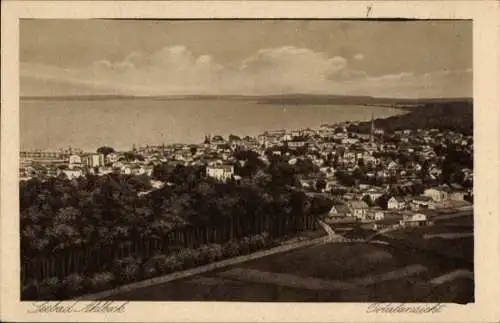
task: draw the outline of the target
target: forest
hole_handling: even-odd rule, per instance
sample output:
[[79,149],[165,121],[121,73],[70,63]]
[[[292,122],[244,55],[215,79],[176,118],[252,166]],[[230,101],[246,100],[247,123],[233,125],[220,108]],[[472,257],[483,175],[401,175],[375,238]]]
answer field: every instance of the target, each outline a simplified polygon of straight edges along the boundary
[[[99,290],[107,287],[170,272],[253,251],[274,245],[281,240],[305,231],[312,231],[316,229],[315,216],[326,207],[290,186],[287,170],[276,164],[269,168],[269,172],[250,166],[239,170],[248,176],[241,182],[218,183],[204,176],[203,168],[197,167],[160,165],[154,168],[153,178],[170,184],[152,191],[148,176],[110,174],[103,176],[88,176],[69,180],[61,176],[42,181],[35,179],[20,183],[21,271],[24,298],[35,299],[57,295],[63,297],[84,291]],[[241,158],[251,158],[242,153]]]
[[[375,119],[375,126],[389,132],[393,132],[397,130],[410,129],[430,129],[434,128],[444,131],[450,130],[468,135],[473,135],[473,103],[469,100],[463,100],[459,101],[450,101],[425,103],[415,107],[399,107],[409,112],[408,113],[383,119]],[[371,124],[369,121],[358,124],[359,132],[365,133],[369,133]]]

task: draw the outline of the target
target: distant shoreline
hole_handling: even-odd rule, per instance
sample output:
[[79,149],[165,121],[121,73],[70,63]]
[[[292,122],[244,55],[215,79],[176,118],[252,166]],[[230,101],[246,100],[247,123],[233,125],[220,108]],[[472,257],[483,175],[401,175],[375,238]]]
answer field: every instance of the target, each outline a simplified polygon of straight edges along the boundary
[[284,94],[282,95],[263,95],[259,96],[243,95],[184,95],[162,96],[144,96],[110,95],[88,95],[66,96],[21,96],[19,101],[94,101],[117,100],[145,100],[168,101],[195,100],[224,100],[247,101],[255,101],[260,104],[309,105],[360,105],[399,108],[409,108],[431,103],[458,102],[470,102],[474,99],[468,97],[462,98],[391,98],[364,96],[321,95],[311,94]]

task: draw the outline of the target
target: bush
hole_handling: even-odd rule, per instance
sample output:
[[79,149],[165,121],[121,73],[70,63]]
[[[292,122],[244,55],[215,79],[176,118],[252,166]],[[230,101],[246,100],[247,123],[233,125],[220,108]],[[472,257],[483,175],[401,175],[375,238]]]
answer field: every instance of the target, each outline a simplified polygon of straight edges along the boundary
[[108,289],[112,287],[115,280],[115,275],[111,272],[101,272],[103,273],[98,273],[87,279],[84,283],[86,286],[87,284],[89,288],[94,291],[98,291]]
[[21,300],[35,300],[38,298],[39,288],[39,284],[37,280],[33,279],[22,285],[21,296]]
[[262,234],[258,234],[250,237],[250,247],[251,251],[255,251],[260,249],[264,247],[265,245],[265,239]]
[[156,255],[146,261],[142,264],[142,271],[143,275],[145,278],[149,278],[153,277],[159,273],[160,271],[161,273],[160,266],[160,262],[166,257],[162,255]]
[[199,248],[200,256],[200,262],[204,264],[210,263],[218,260],[222,258],[223,256],[222,250],[222,246],[218,244],[211,244],[209,245],[203,245]]
[[182,264],[182,268],[190,268],[194,266],[199,264],[201,259],[201,253],[199,249],[185,248],[187,249],[182,249],[178,254],[177,256],[179,260],[180,260]]
[[83,277],[77,274],[72,274],[68,276],[62,281],[63,295],[63,297],[70,297],[78,295],[82,291],[84,286],[83,285],[84,280]]
[[132,281],[139,277],[141,266],[141,259],[137,259],[133,257],[127,257],[122,259],[115,261],[113,265],[113,272],[115,276],[120,283],[124,283]]
[[223,258],[223,249],[221,245],[219,244],[210,244],[209,247],[210,252],[210,256],[209,257],[210,261],[215,261],[219,260]]
[[160,273],[166,274],[174,272],[182,269],[184,264],[183,263],[182,259],[179,254],[171,254],[173,255],[159,257],[158,260],[158,269]]
[[230,241],[230,242],[224,245],[223,248],[223,254],[226,258],[238,256],[240,253],[240,247],[238,243],[234,241]]
[[57,299],[58,294],[60,286],[60,282],[58,278],[56,277],[52,277],[44,280],[40,283],[38,287],[37,298],[39,300],[53,300]]
[[250,250],[251,244],[251,242],[250,237],[243,237],[239,242],[240,250],[241,254],[246,254],[252,250]]

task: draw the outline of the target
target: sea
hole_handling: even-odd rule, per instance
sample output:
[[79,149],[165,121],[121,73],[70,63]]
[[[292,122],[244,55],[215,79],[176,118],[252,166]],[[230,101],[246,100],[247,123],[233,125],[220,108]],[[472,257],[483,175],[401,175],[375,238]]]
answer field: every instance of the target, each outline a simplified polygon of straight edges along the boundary
[[21,150],[54,150],[71,147],[93,152],[102,145],[110,146],[118,150],[127,150],[135,146],[180,143],[201,143],[206,135],[222,135],[255,136],[267,130],[314,128],[326,123],[330,124],[347,121],[369,121],[373,113],[374,118],[384,118],[405,113],[403,110],[387,107],[347,105],[290,105],[262,103],[256,100],[189,99],[164,100],[145,98],[139,99],[105,99],[101,100],[69,99],[20,99],[20,134]]

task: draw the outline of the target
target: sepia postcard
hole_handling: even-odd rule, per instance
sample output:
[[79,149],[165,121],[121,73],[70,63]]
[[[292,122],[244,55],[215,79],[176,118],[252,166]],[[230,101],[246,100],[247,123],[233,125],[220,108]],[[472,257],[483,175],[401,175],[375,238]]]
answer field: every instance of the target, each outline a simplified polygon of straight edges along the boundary
[[153,1],[149,2],[9,1],[2,3],[1,280],[0,320],[7,321],[277,322],[497,322],[499,291],[499,172],[500,4],[495,1],[374,1],[246,1]]

